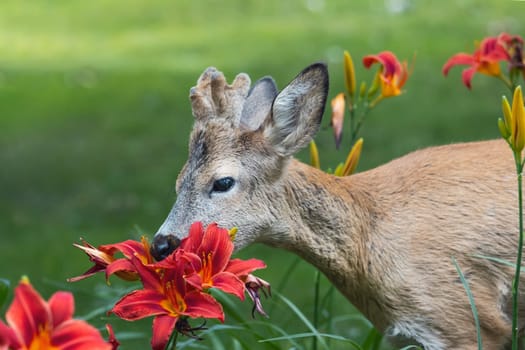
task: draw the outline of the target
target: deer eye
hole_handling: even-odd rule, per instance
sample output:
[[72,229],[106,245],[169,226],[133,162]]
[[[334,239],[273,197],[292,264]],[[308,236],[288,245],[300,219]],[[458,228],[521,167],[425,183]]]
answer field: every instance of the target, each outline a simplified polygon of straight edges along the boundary
[[212,189],[213,192],[225,192],[231,189],[232,186],[234,185],[235,181],[232,177],[225,177],[214,181]]

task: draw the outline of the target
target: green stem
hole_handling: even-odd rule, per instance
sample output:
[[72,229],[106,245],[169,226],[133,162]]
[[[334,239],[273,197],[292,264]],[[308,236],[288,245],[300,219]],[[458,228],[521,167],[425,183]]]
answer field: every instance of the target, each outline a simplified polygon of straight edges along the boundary
[[521,159],[521,152],[514,152],[514,156],[515,160],[518,179],[518,189],[519,223],[519,239],[515,273],[512,291],[513,303],[512,332],[512,350],[518,350],[518,339],[519,335],[518,328],[518,310],[519,290],[519,286],[522,260],[523,238],[523,205],[522,201],[523,197],[522,190],[522,181],[523,163]]
[[514,92],[515,86],[514,82],[510,79],[505,76],[505,75],[501,73],[496,77],[498,78],[511,90],[511,94]]
[[[314,307],[313,320],[313,325],[316,330],[318,329],[319,317],[318,318],[319,310],[319,302],[320,286],[320,282],[321,274],[319,270],[316,270],[315,281]],[[313,345],[312,349],[317,350],[317,337],[313,337]]]
[[167,344],[166,349],[167,350],[175,350],[176,348],[177,339],[178,335],[178,331],[175,329],[174,329]]

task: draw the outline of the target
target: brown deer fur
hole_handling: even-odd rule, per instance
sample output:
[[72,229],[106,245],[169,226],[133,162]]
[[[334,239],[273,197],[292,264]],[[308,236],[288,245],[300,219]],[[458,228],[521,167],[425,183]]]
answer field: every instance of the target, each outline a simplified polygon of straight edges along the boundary
[[[320,269],[348,300],[352,303],[382,332],[401,344],[419,343],[427,350],[454,349],[477,349],[474,320],[467,296],[452,260],[456,259],[470,286],[479,314],[484,349],[504,349],[509,343],[511,331],[511,288],[514,268],[480,256],[494,257],[514,262],[516,257],[518,230],[517,183],[511,151],[502,140],[449,145],[420,150],[372,170],[347,177],[335,177],[295,160],[292,155],[307,144],[318,130],[327,96],[328,80],[326,67],[320,63],[305,69],[279,94],[271,78],[263,78],[249,91],[250,79],[242,73],[229,86],[221,73],[212,68],[205,71],[190,93],[195,121],[190,140],[190,156],[177,181],[177,201],[155,238],[153,251],[158,257],[165,237],[182,237],[193,221],[216,222],[223,226],[239,228],[235,243],[237,250],[255,241],[292,251]],[[216,181],[230,176],[235,182],[227,191],[216,191]]]

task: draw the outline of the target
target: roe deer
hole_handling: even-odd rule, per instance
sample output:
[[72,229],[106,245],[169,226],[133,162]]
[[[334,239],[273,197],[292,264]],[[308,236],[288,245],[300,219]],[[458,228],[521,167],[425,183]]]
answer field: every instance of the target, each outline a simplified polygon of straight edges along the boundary
[[240,73],[230,86],[221,72],[209,67],[190,91],[194,122],[189,145],[189,157],[178,177],[176,185],[177,198],[173,208],[153,239],[152,252],[159,261],[175,249],[193,221],[216,222],[225,228],[238,227],[234,245],[239,249],[253,242],[260,242],[294,252],[321,270],[340,292],[368,318],[376,328],[400,344],[418,343],[428,350],[451,349],[477,349],[475,325],[467,295],[452,261],[454,257],[468,280],[479,314],[484,349],[504,349],[511,341],[511,290],[514,268],[478,256],[483,255],[515,262],[518,232],[517,186],[512,153],[503,140],[458,144],[420,150],[372,170],[345,177],[336,177],[297,161],[292,156],[309,143],[319,129],[328,91],[328,73],[325,65],[318,63],[306,68],[279,93],[272,78],[263,78],[250,87],[250,78]]

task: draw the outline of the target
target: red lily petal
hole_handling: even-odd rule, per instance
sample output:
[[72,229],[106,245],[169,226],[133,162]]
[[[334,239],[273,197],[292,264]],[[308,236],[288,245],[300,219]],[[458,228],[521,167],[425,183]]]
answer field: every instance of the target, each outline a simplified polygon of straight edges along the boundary
[[123,255],[129,259],[133,256],[138,253],[140,255],[144,255],[145,251],[144,245],[140,242],[133,240],[127,240],[122,242],[113,244],[101,245],[98,249],[112,255],[117,251],[120,251]]
[[165,300],[165,296],[154,290],[148,289],[134,291],[126,295],[118,301],[110,311],[112,313],[125,320],[132,321],[144,318],[145,317],[157,315],[166,314],[168,311],[161,306],[161,302]]
[[225,270],[226,272],[230,272],[239,277],[245,276],[249,274],[253,271],[259,269],[265,268],[266,264],[263,261],[256,259],[243,260],[239,259],[232,259],[228,264]]
[[462,75],[462,80],[465,85],[470,89],[471,89],[471,81],[473,76],[476,72],[478,67],[474,66],[470,68],[468,68],[463,70]]
[[52,323],[53,328],[70,319],[72,319],[74,311],[74,300],[73,295],[69,292],[60,291],[53,294],[49,300],[48,303],[51,312],[53,324]]
[[363,65],[368,69],[372,64],[376,63],[380,63],[383,67],[383,71],[382,75],[388,77],[392,76],[399,71],[399,62],[396,56],[390,51],[384,51],[376,55],[368,55],[363,58]]
[[202,293],[197,291],[189,292],[185,297],[185,301],[187,304],[187,308],[184,313],[186,315],[192,317],[215,318],[219,319],[222,322],[224,322],[224,315],[223,310],[221,304],[216,301],[211,295]]
[[201,246],[199,249],[199,253],[207,255],[211,253],[212,263],[212,275],[223,271],[227,264],[233,252],[234,246],[228,234],[228,230],[218,227],[216,223],[209,225],[203,238]]
[[475,55],[479,55],[480,59],[483,61],[495,62],[503,60],[510,60],[510,56],[505,48],[501,44],[497,37],[488,37],[481,42],[480,47],[475,53]]
[[138,273],[136,267],[130,260],[122,258],[124,259],[118,259],[113,262],[106,267],[105,271],[106,277],[106,281],[108,281],[110,276],[115,273],[121,278],[125,280],[132,281],[138,279]]
[[226,293],[232,294],[236,296],[241,300],[244,300],[244,293],[245,287],[244,282],[239,279],[238,277],[231,273],[227,272],[221,272],[212,277],[213,287],[221,290]]
[[93,349],[110,350],[112,349],[112,345],[103,339],[98,330],[83,320],[76,320],[70,319],[62,324],[53,331],[51,339],[51,343],[62,350],[89,350]]
[[473,56],[465,53],[458,53],[450,58],[445,64],[442,69],[442,73],[446,76],[447,76],[449,71],[453,66],[458,65],[471,65],[475,63],[476,62]]
[[17,334],[23,344],[30,344],[35,334],[39,332],[40,328],[47,324],[51,325],[50,312],[45,302],[35,289],[27,282],[22,281],[15,289],[15,296],[13,301],[6,313],[5,317],[8,323]]
[[119,347],[120,344],[118,340],[116,339],[114,331],[111,325],[110,324],[106,324],[106,328],[109,335],[108,344],[109,342],[112,346],[112,349],[115,350]]
[[179,317],[173,317],[166,315],[159,315],[154,318],[153,323],[153,332],[151,342],[152,350],[164,350],[172,334],[177,321]]
[[188,285],[189,285],[200,291],[203,289],[202,283],[203,285],[202,277],[197,273],[192,273],[192,274],[185,276],[184,279]]
[[145,289],[152,289],[158,291],[162,291],[162,287],[161,283],[159,279],[159,275],[151,268],[146,267],[139,258],[135,257],[131,257],[131,261],[134,266],[135,270],[140,277],[140,278]]
[[17,335],[14,330],[10,328],[4,323],[0,319],[0,349],[3,350],[13,349],[18,349],[22,347],[22,344],[20,343],[20,339],[18,339]]
[[202,222],[194,222],[190,227],[188,236],[181,241],[180,248],[190,252],[196,252],[201,244],[204,235],[204,231]]

